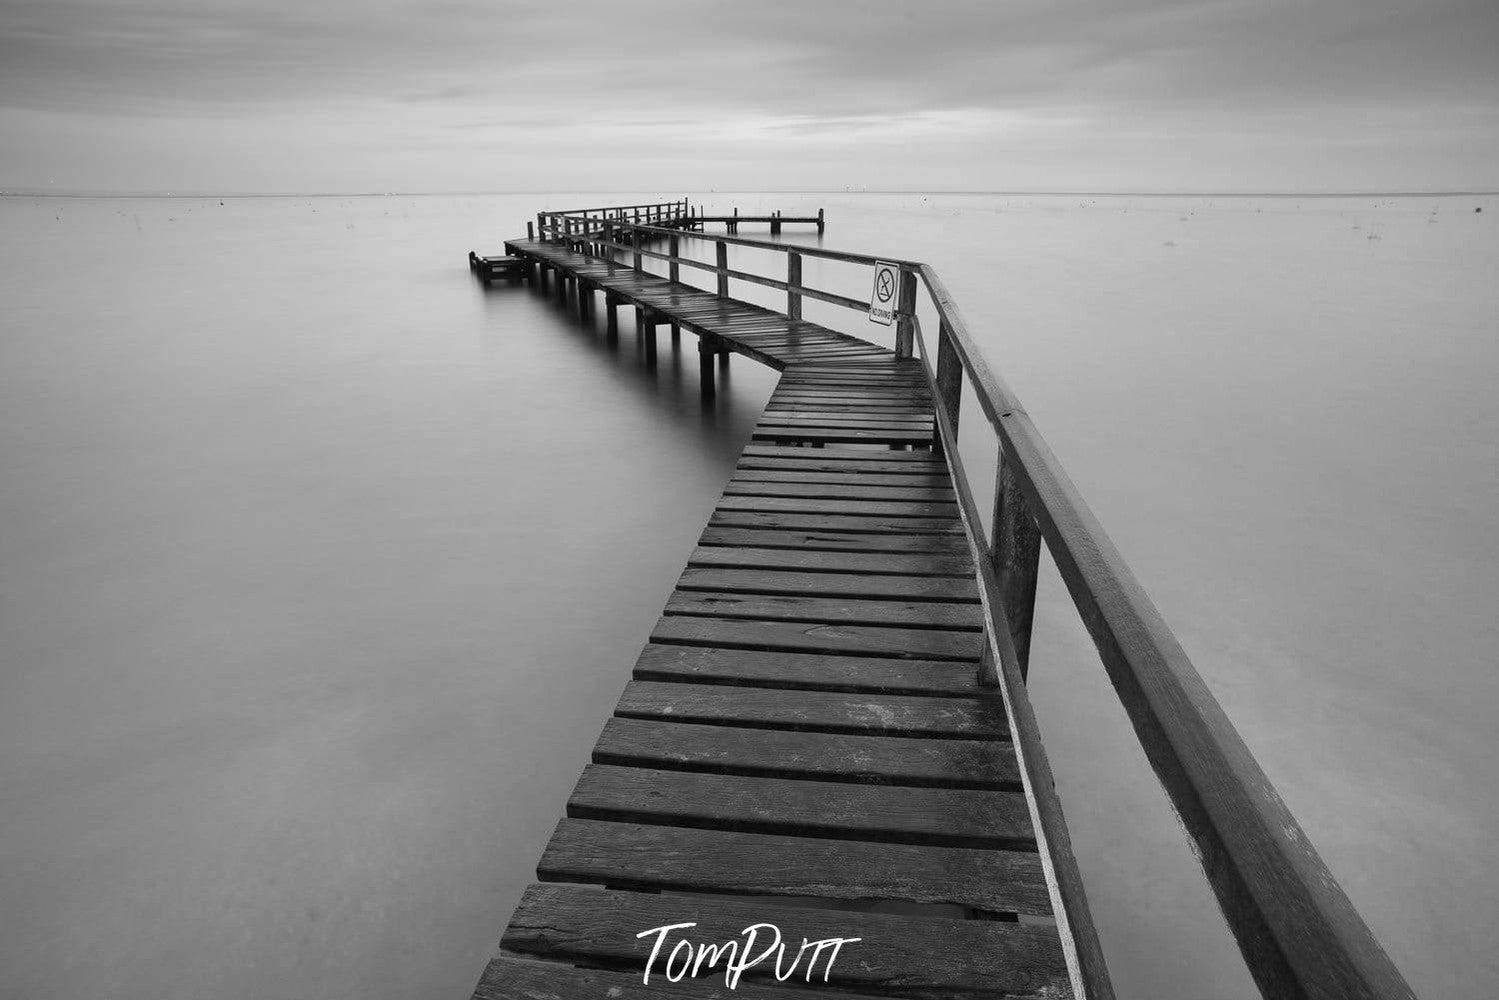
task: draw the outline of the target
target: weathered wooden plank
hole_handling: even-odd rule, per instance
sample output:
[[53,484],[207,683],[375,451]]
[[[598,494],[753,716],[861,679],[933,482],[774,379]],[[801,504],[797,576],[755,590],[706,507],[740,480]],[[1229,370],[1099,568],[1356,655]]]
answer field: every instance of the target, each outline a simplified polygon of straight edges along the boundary
[[[662,974],[653,975],[648,985],[643,982],[644,956],[639,969],[627,972],[583,969],[559,963],[519,959],[501,954],[489,961],[471,1000],[811,1000],[815,997],[827,998],[827,988],[819,980],[825,963],[819,963],[817,975],[811,980],[817,987],[797,988],[782,984],[763,986],[742,981],[731,991],[722,973],[714,977],[705,973],[701,979],[686,978],[673,983]],[[864,995],[838,992],[839,1000],[873,1000]],[[659,958],[655,969],[663,968]]]
[[884,425],[919,425],[930,427],[933,419],[931,412],[922,412],[916,408],[909,408],[910,412],[901,412],[888,409],[880,410],[866,410],[843,408],[797,407],[767,407],[762,414],[761,422],[839,426]]
[[931,391],[923,375],[912,376],[902,372],[893,372],[878,368],[879,360],[872,363],[861,361],[819,363],[812,361],[799,365],[787,372],[783,384],[787,389],[850,388],[859,389],[892,387],[920,391]]
[[[730,899],[708,899],[557,885],[528,886],[500,944],[505,950],[583,964],[619,966],[643,972],[656,938],[636,938],[640,931],[689,921],[691,940],[714,944],[741,939],[746,926],[774,924],[788,943],[784,972],[801,941],[859,937],[860,942],[844,946],[822,985],[826,962],[819,963],[813,984],[847,998],[846,989],[869,989],[883,995],[948,1000],[1006,997],[1015,1000],[1063,1000],[1072,994],[1057,932],[1053,927],[1022,923],[802,908]],[[753,982],[774,979],[773,961],[748,969],[735,996],[747,996]],[[786,981],[788,986],[806,981],[804,970]],[[710,979],[706,962],[699,983]],[[695,981],[684,979],[674,990]]]
[[[858,386],[849,386],[820,380],[815,382],[797,381],[794,376],[783,375],[773,392],[773,397],[787,398],[834,399],[859,398],[877,401],[890,399],[931,398],[930,389],[923,384],[888,385],[875,389]],[[854,365],[849,363],[842,366],[852,369]]]
[[664,614],[746,620],[951,630],[982,631],[984,616],[979,604],[943,603],[928,601],[878,600],[684,591],[677,591],[668,599]]
[[913,423],[933,420],[931,409],[912,403],[888,403],[883,405],[852,401],[846,402],[792,400],[769,402],[760,418],[793,421],[854,420]]
[[889,389],[899,389],[920,392],[926,385],[923,378],[914,378],[892,375],[862,375],[851,371],[846,375],[827,374],[812,376],[799,375],[802,365],[784,375],[779,384],[791,388],[812,388],[816,387],[883,391]]
[[[930,395],[930,389],[922,378],[906,381],[892,380],[882,375],[871,375],[865,372],[866,361],[846,361],[837,363],[836,367],[847,374],[840,377],[830,378],[819,376],[807,377],[803,374],[812,362],[799,365],[785,373],[777,384],[776,393],[835,394],[867,394],[874,395],[891,390],[910,393]],[[851,378],[864,382],[878,382],[883,383],[880,389],[874,390],[858,385],[846,385],[843,380]]]
[[814,690],[925,695],[973,695],[978,692],[973,664],[952,661],[914,660],[677,645],[647,644],[636,661],[633,676],[639,680],[725,684]]
[[775,349],[790,363],[801,364],[811,360],[834,359],[848,361],[873,355],[879,349],[871,348],[856,348],[832,345],[828,346],[818,345],[790,345]]
[[792,404],[808,405],[810,409],[819,405],[848,406],[864,405],[873,408],[883,408],[892,406],[931,411],[930,395],[914,389],[904,389],[900,387],[871,388],[865,387],[850,387],[842,389],[826,387],[816,392],[806,389],[778,389],[769,400],[779,409]]
[[892,400],[877,402],[862,400],[837,400],[779,399],[773,398],[766,403],[763,415],[774,416],[787,415],[799,418],[840,417],[875,418],[887,417],[908,420],[933,420],[931,409],[917,403]]
[[[877,385],[858,383],[843,383],[836,385],[820,383],[822,393],[839,393],[843,396],[856,398],[864,396],[898,401],[910,405],[930,406],[930,394],[917,388],[900,385]],[[783,392],[811,392],[810,384],[784,388]]]
[[[895,358],[893,352],[883,364],[876,366],[866,366],[866,370],[904,374],[913,374],[919,377],[922,373],[922,364],[919,360]],[[800,371],[803,375],[814,375],[841,372],[842,368],[834,366],[808,366]]]
[[943,697],[831,692],[674,683],[633,680],[627,684],[614,713],[620,717],[665,719],[705,724],[883,735],[907,735],[927,738],[1004,739],[1008,731],[1002,702],[997,696]]
[[877,402],[858,400],[841,401],[837,400],[779,399],[772,398],[766,405],[764,414],[808,419],[833,417],[854,418],[886,418],[908,420],[932,420],[933,416],[929,408],[915,403],[892,400]]
[[829,532],[877,532],[895,535],[962,535],[960,524],[953,518],[888,518],[865,515],[826,515],[785,512],[716,511],[709,517],[712,526],[747,528],[765,528],[781,530],[809,530]]
[[735,548],[719,546],[698,546],[689,557],[688,566],[754,569],[803,570],[816,572],[861,573],[874,575],[973,577],[974,567],[968,554],[834,552],[760,548]]
[[[1018,789],[1020,779],[1013,746],[1005,741],[927,739],[735,727],[616,717],[608,720],[593,753],[593,763],[811,781],[954,788]],[[1025,816],[1025,836],[1030,837],[1029,816]]]
[[596,763],[586,765],[567,804],[567,816],[577,818],[890,843],[911,843],[959,847],[1035,849],[1025,797],[1017,793],[995,790],[889,786],[667,770]]
[[972,579],[957,577],[926,577],[688,567],[677,582],[677,590],[716,593],[732,593],[916,601],[934,601],[950,603],[977,603],[979,599],[977,583]]
[[737,470],[730,481],[732,485],[774,483],[824,484],[848,486],[876,486],[942,490],[952,493],[953,484],[950,477],[940,474],[917,475],[907,474],[889,474],[882,471],[835,472],[801,471],[793,469],[762,469],[749,468]]
[[[716,509],[724,511],[782,512],[835,515],[866,514],[898,518],[957,517],[956,503],[938,502],[850,500],[851,499],[825,500],[779,497],[743,497],[735,495],[726,495],[720,499]],[[797,432],[803,435],[816,432]]]
[[848,446],[831,446],[814,450],[792,447],[777,446],[752,442],[741,451],[741,462],[754,458],[797,459],[822,462],[834,460],[857,460],[861,462],[896,463],[912,463],[930,466],[940,470],[946,470],[945,462],[928,452],[892,452]]
[[864,440],[871,435],[896,435],[922,441],[930,440],[932,425],[928,418],[914,419],[901,418],[883,419],[876,418],[808,417],[783,417],[776,411],[765,411],[757,422],[756,432],[767,434],[789,429],[795,432],[798,437],[808,431],[829,439],[842,435],[852,440]]
[[951,487],[903,486],[880,484],[808,483],[804,482],[793,483],[740,479],[736,477],[725,486],[725,494],[732,496],[764,496],[797,497],[812,499],[844,499],[956,503],[955,494]]
[[[950,482],[945,465],[930,460],[918,463],[887,463],[865,459],[817,458],[817,453],[827,449],[803,448],[804,457],[790,458],[745,456],[736,464],[736,473],[755,471],[824,474],[903,476],[922,478],[941,477]],[[915,452],[886,452],[893,455],[920,454]]]
[[915,405],[919,401],[931,400],[930,392],[917,387],[884,387],[877,390],[859,387],[845,387],[824,384],[814,388],[808,385],[779,385],[772,393],[771,400],[786,401],[868,402],[872,404],[893,403],[900,405]]
[[859,442],[877,444],[923,446],[930,441],[931,433],[911,429],[864,430],[849,428],[800,428],[758,424],[752,433],[752,440],[775,441],[799,441],[811,444]]
[[889,354],[886,361],[850,367],[836,364],[811,364],[799,367],[788,376],[799,382],[835,381],[842,379],[856,379],[876,381],[896,381],[922,385],[926,384],[924,373],[919,368],[903,367],[887,359],[894,357]]
[[543,882],[568,882],[687,891],[955,904],[989,912],[1050,915],[1050,904],[1038,854],[1017,851],[859,842],[716,830],[703,830],[579,819],[561,820],[537,868]]
[[933,534],[869,534],[829,531],[781,531],[768,528],[746,527],[742,528],[716,527],[709,525],[699,539],[699,545],[706,546],[776,548],[839,551],[888,552],[941,552],[949,554],[962,554],[968,551],[967,539],[960,536]]

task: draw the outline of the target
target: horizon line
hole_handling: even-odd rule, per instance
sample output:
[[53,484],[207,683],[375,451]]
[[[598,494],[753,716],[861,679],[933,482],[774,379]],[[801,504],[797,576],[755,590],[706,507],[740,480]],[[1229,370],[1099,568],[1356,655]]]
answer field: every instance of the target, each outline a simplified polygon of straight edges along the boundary
[[[916,189],[776,189],[750,190],[739,190],[686,192],[700,197],[724,194],[932,195],[1046,196],[1051,197],[1251,197],[1274,198],[1420,197],[1482,197],[1499,195],[1499,189],[1302,191],[1253,191],[1207,190],[1193,191]],[[640,190],[585,191],[526,189],[475,191],[353,191],[345,192],[203,191],[117,191],[80,189],[60,191],[21,188],[14,190],[0,189],[0,197],[157,199],[252,198],[484,197],[495,196],[576,194],[607,195],[638,195]]]

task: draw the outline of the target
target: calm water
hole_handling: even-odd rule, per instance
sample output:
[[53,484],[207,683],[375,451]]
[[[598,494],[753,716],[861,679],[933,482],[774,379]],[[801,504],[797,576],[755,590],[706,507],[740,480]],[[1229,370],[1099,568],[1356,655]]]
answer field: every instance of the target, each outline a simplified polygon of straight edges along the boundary
[[[695,351],[648,372],[627,330],[617,350],[522,287],[478,288],[462,261],[469,248],[492,253],[539,208],[627,201],[630,196],[0,201],[0,967],[7,997],[467,997],[772,383],[771,373],[739,358],[715,410],[697,404]],[[828,208],[827,245],[932,261],[1337,876],[1421,995],[1480,999],[1499,972],[1499,869],[1494,596],[1499,593],[1498,199],[1296,199],[719,195],[710,206]],[[1121,994],[1239,998],[1251,989],[1060,584],[1043,578],[1031,687]],[[808,279],[862,293],[862,278],[808,265]],[[964,449],[982,467],[989,445],[975,432]]]

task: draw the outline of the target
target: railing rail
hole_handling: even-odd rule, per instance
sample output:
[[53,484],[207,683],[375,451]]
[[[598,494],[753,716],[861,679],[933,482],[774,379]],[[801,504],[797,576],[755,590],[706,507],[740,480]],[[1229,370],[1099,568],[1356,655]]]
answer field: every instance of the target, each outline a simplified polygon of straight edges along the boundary
[[[946,456],[956,486],[960,511],[976,558],[988,640],[979,682],[999,689],[1005,702],[1078,997],[1109,1000],[1113,995],[1025,687],[1040,548],[1050,553],[1150,762],[1196,848],[1204,872],[1262,995],[1273,1000],[1410,1000],[1414,994],[1336,882],[1008,384],[988,366],[951,294],[932,267],[923,263],[645,225],[620,219],[601,220],[544,212],[537,219],[540,238],[567,242],[592,253],[630,252],[637,270],[646,258],[665,260],[673,277],[686,267],[714,273],[719,293],[727,296],[730,278],[787,291],[787,316],[799,317],[803,297],[864,311],[868,303],[803,283],[801,264],[806,257],[871,266],[881,260],[900,269],[896,354],[911,358],[916,346],[936,403],[933,449]],[[985,538],[979,511],[957,444],[965,381],[994,434],[997,463],[991,538]],[[785,280],[727,267],[729,245],[786,254]],[[935,370],[916,314],[917,283],[924,287],[938,318]],[[715,243],[714,264],[680,255],[683,238]],[[641,247],[647,240],[667,239],[665,253]]]
[[[614,250],[630,254],[637,270],[644,259],[664,260],[674,272],[683,267],[715,273],[719,294],[727,295],[729,278],[788,292],[788,315],[800,318],[801,298],[809,298],[859,312],[868,310],[868,301],[808,285],[801,278],[801,260],[807,258],[873,266],[877,257],[810,246],[773,243],[737,237],[654,226],[622,219],[572,215],[564,212],[542,212],[537,216],[537,234],[540,239],[567,242],[575,248],[598,256]],[[900,357],[911,357],[911,333],[915,316],[915,284],[920,263],[891,258],[878,258],[897,267],[900,273],[896,351]],[[785,280],[728,267],[727,248],[732,246],[774,250],[789,255]],[[710,263],[680,254],[680,238],[715,244],[715,263]],[[646,239],[668,241],[668,251],[651,250],[640,245]],[[628,242],[615,236],[628,236]]]
[[587,213],[619,213],[655,209],[665,210],[680,209],[682,214],[686,214],[689,203],[687,198],[663,202],[646,203],[634,205],[615,205],[559,210],[554,210],[545,214],[558,215],[581,215]]

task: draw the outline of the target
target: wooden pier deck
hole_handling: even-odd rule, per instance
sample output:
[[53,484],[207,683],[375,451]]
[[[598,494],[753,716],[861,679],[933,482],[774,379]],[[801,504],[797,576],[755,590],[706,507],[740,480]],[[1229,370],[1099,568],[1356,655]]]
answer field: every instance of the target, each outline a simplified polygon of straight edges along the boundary
[[[645,997],[643,974],[652,943],[635,935],[665,925],[693,921],[692,941],[721,944],[755,923],[774,923],[791,943],[787,965],[803,939],[859,938],[828,971],[819,963],[811,989],[824,983],[878,996],[1070,997],[1062,944],[1053,922],[1019,923],[1017,914],[1048,918],[1052,909],[1001,699],[975,682],[983,644],[977,588],[946,468],[925,452],[750,444],[643,650],[537,869],[542,883],[528,889],[475,996],[517,998],[536,986],[580,996],[522,958],[594,967],[595,982]],[[652,981],[683,997],[726,996],[722,974],[669,984],[660,966]],[[840,901],[907,903],[903,913],[840,909]],[[749,969],[745,982],[774,982],[770,962]],[[806,958],[794,981],[805,985]],[[972,953],[954,962],[955,947]]]
[[[717,357],[737,352],[783,372],[633,671],[474,996],[487,999],[780,997],[1111,998],[1113,994],[1024,684],[1039,546],[1047,544],[1121,692],[1142,741],[1190,833],[1256,980],[1267,997],[1409,997],[1410,993],[1265,780],[1007,389],[978,357],[945,290],[928,267],[904,263],[894,350],[801,320],[800,297],[864,305],[800,284],[800,253],[867,261],[831,251],[788,247],[786,280],[731,270],[722,239],[713,266],[679,256],[675,227],[541,219],[541,233],[505,245],[539,283],[589,315],[601,294],[613,330],[615,309],[633,305],[642,335],[662,324],[696,333],[708,387]],[[955,443],[964,375],[1000,440],[992,533],[986,538]],[[913,307],[918,274],[942,313],[933,370]],[[787,291],[784,313],[728,297],[730,277]],[[716,293],[675,280],[682,266],[713,271]],[[642,269],[651,257],[669,262],[667,277]],[[769,926],[786,946],[772,956]]]

